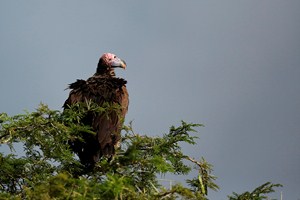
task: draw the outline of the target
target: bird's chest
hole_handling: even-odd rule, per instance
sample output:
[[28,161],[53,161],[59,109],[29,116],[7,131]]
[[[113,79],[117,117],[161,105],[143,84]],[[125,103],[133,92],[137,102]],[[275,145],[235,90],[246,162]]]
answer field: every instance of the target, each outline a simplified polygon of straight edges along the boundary
[[93,85],[90,86],[90,90],[88,90],[92,93],[91,96],[93,96],[95,98],[96,102],[113,102],[117,101],[123,92],[123,86],[119,86],[108,82],[108,83],[97,84]]

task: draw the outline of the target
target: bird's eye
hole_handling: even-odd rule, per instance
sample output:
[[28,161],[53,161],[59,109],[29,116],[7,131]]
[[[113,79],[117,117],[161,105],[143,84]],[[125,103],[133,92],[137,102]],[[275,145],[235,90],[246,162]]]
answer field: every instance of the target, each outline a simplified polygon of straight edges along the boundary
[[114,55],[114,58],[116,58],[116,55]]

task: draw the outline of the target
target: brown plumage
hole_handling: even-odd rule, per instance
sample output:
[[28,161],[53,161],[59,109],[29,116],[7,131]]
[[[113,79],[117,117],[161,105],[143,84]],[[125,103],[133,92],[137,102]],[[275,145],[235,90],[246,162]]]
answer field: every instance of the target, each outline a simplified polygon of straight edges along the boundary
[[114,69],[119,67],[125,69],[127,64],[122,60],[110,53],[105,53],[99,60],[96,73],[93,76],[86,80],[78,80],[68,86],[71,90],[68,98],[65,102],[63,108],[67,109],[72,105],[81,102],[87,102],[91,101],[97,104],[101,107],[106,103],[119,105],[120,109],[120,112],[114,110],[102,113],[88,113],[86,117],[82,121],[85,125],[89,125],[96,134],[96,136],[87,133],[83,133],[82,137],[84,141],[77,140],[69,142],[72,149],[79,157],[82,164],[88,166],[92,166],[103,156],[110,158],[115,154],[115,150],[119,145],[121,137],[120,133],[124,119],[128,109],[128,93],[126,87],[127,80],[115,77]]

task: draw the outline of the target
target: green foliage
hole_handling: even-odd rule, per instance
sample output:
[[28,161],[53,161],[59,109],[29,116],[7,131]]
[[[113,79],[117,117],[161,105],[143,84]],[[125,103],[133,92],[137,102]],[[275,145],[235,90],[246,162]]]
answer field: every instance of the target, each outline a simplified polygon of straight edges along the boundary
[[[0,152],[0,199],[134,199],[148,199],[152,200],[161,199],[207,199],[208,189],[219,190],[215,182],[216,177],[212,175],[212,166],[203,158],[197,160],[184,154],[180,145],[184,143],[192,145],[196,144],[196,129],[203,125],[183,122],[177,127],[172,126],[169,131],[161,136],[154,137],[138,134],[133,131],[131,123],[123,128],[121,145],[112,160],[101,158],[92,171],[85,170],[67,142],[74,140],[82,140],[82,134],[95,134],[90,127],[83,124],[82,119],[90,112],[108,113],[119,109],[118,105],[105,104],[102,108],[90,102],[86,102],[82,104],[77,104],[62,112],[49,109],[46,105],[42,104],[33,112],[10,117],[5,113],[0,114],[0,145],[9,145],[12,154],[5,155]],[[169,188],[163,186],[157,176],[168,174],[183,175],[189,174],[193,170],[197,171],[197,177],[186,181],[188,186],[175,183]],[[23,155],[14,155],[14,144],[23,144]],[[263,188],[256,193],[258,194],[268,191]]]
[[273,184],[269,182],[266,183],[258,187],[251,192],[248,192],[248,191],[241,194],[238,194],[234,192],[232,196],[228,196],[229,200],[255,200],[270,199],[265,195],[271,193],[275,191],[274,188],[277,187],[282,187],[282,185],[280,184]]

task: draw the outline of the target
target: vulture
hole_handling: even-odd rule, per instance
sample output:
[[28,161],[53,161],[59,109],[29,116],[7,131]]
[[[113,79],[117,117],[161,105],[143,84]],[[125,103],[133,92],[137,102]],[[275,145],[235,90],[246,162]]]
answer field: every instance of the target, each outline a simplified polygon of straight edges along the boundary
[[71,148],[79,157],[80,161],[84,166],[93,167],[101,157],[105,157],[111,159],[115,153],[115,149],[119,147],[120,144],[121,134],[120,134],[125,116],[127,112],[129,101],[126,86],[127,81],[121,78],[116,77],[114,70],[118,68],[126,69],[126,62],[115,55],[111,53],[105,53],[100,57],[95,74],[86,80],[79,80],[69,85],[70,92],[68,97],[63,106],[64,110],[69,109],[73,105],[79,103],[85,103],[92,102],[101,107],[106,104],[113,105],[118,105],[118,110],[111,110],[108,112],[87,112],[86,116],[80,121],[85,125],[89,125],[95,134],[93,134],[82,132],[81,139],[76,139],[69,142]]

